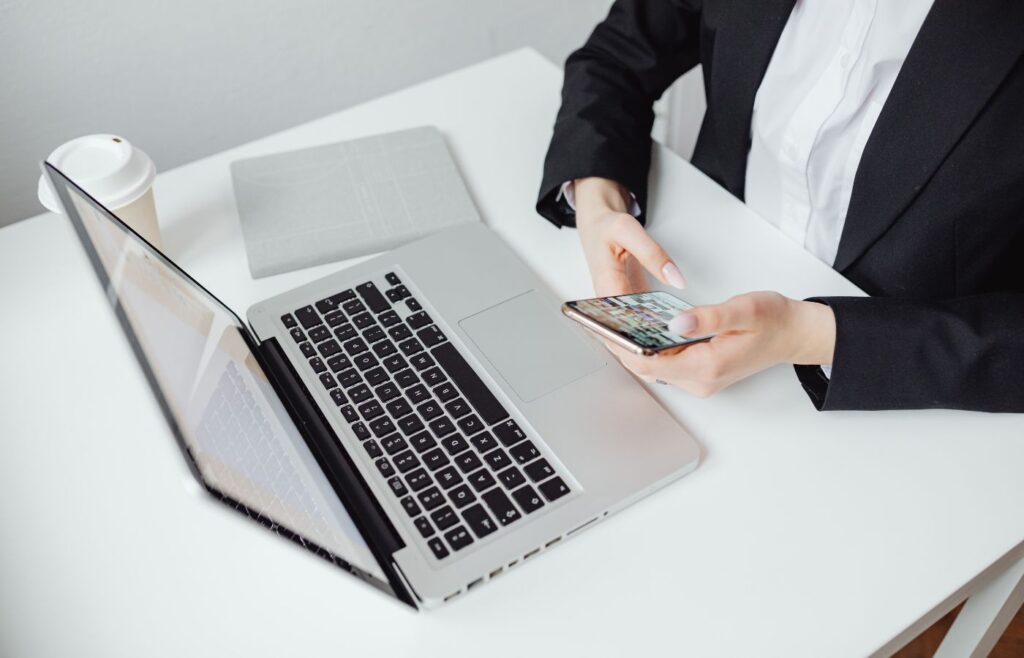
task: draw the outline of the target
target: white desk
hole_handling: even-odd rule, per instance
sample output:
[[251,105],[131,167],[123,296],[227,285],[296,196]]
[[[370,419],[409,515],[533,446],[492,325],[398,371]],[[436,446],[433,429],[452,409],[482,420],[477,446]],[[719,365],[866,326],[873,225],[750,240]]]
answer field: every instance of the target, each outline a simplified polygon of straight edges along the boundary
[[[652,391],[705,447],[705,462],[695,473],[617,516],[436,612],[417,614],[203,495],[195,487],[72,232],[61,217],[43,215],[0,230],[0,624],[0,654],[26,656],[420,656],[631,655],[848,657],[890,652],[959,601],[1024,550],[1024,418],[956,412],[817,413],[788,367],[771,370],[704,401],[661,386]],[[542,160],[558,102],[559,70],[533,52],[520,51],[159,175],[155,191],[166,247],[174,258],[239,312],[262,298],[340,267],[328,265],[257,281],[248,276],[227,167],[234,159],[428,123],[443,130],[484,218],[566,299],[591,292],[574,231],[556,230],[532,211]],[[653,231],[676,257],[692,285],[685,295],[698,303],[751,289],[775,289],[790,295],[857,293],[848,282],[795,246],[681,159],[659,150],[652,187]]]

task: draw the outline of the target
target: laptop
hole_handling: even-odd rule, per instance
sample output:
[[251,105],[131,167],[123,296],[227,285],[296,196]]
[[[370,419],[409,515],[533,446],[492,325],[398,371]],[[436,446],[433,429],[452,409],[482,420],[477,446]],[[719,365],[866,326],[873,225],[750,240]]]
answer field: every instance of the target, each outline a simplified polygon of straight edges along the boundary
[[247,310],[246,321],[47,162],[42,168],[74,227],[196,480],[214,497],[377,588],[416,608],[433,608],[511,570],[697,467],[700,450],[688,433],[586,332],[561,315],[559,299],[481,222],[442,231],[258,303]]

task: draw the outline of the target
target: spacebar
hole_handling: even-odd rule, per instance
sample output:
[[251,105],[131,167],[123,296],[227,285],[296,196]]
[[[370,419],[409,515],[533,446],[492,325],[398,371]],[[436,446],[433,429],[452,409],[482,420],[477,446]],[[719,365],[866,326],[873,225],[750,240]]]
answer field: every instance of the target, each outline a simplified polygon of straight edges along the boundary
[[445,342],[433,349],[432,353],[435,358],[487,424],[491,425],[505,418],[509,415],[501,404],[462,356],[458,352],[450,342]]

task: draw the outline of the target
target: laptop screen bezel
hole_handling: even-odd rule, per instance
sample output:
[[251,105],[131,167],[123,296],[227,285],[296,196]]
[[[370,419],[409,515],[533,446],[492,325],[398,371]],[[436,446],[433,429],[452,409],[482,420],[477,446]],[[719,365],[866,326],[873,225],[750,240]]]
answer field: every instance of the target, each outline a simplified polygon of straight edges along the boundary
[[[388,579],[383,580],[302,536],[298,533],[268,518],[212,485],[203,476],[144,350],[121,303],[118,295],[69,193],[70,188],[109,221],[113,222],[129,236],[144,246],[148,252],[186,280],[213,303],[230,316],[250,351],[261,367],[268,375],[275,374],[263,356],[257,341],[238,314],[132,228],[49,162],[43,161],[40,165],[65,215],[72,225],[138,362],[190,471],[203,488],[214,497],[284,537],[353,574],[377,588],[410,604],[404,592],[396,591],[394,582],[396,578],[391,565],[382,559],[381,553],[374,544],[374,535],[363,527],[358,528]],[[302,419],[292,418],[303,439],[309,442]],[[277,388],[275,377],[268,377],[272,387]],[[352,514],[353,521],[360,526],[357,516]],[[289,415],[293,413],[289,405],[285,405]]]

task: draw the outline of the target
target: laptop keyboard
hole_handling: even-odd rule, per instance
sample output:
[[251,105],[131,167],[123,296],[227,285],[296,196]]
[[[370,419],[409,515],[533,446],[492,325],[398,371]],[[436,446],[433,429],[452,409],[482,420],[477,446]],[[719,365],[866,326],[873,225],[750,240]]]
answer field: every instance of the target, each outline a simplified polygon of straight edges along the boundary
[[394,272],[389,272],[383,292],[370,280],[282,316],[281,320],[376,467],[381,479],[398,499],[436,559],[442,559],[539,510],[570,492],[569,486],[474,371]]

